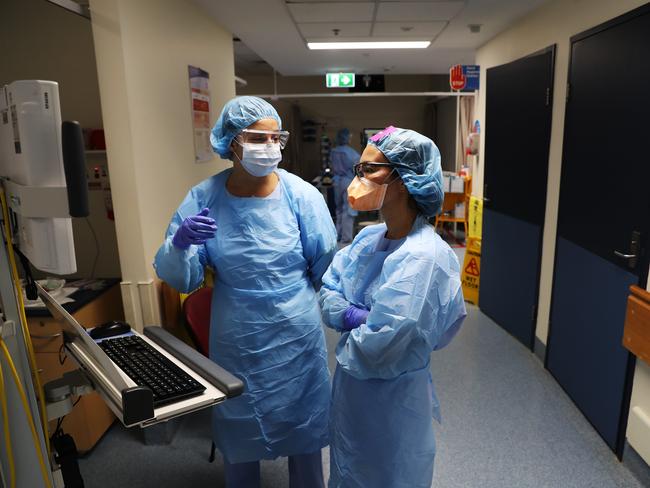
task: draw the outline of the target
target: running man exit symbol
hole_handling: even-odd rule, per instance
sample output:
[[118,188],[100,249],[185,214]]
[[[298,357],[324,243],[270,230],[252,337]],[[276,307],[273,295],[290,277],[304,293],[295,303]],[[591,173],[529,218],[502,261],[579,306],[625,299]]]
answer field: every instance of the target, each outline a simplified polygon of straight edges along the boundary
[[329,88],[350,88],[355,86],[355,77],[354,73],[326,73],[326,86]]

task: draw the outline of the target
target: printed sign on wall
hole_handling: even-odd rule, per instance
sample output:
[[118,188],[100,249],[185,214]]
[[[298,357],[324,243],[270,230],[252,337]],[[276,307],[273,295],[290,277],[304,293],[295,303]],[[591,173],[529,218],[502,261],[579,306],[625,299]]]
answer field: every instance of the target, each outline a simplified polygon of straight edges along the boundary
[[461,91],[474,91],[479,89],[480,71],[480,66],[476,65],[455,65],[450,68],[450,86],[452,90]]
[[197,67],[192,66],[188,66],[190,85],[192,108],[192,116],[193,132],[195,152],[195,163],[211,161],[213,154],[209,138],[210,134],[210,102],[209,79],[209,73]]

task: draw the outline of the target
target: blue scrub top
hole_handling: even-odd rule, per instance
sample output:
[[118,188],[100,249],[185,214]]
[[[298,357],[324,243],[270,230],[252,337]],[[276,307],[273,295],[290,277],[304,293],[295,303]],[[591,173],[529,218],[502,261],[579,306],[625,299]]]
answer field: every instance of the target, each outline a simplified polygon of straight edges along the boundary
[[358,152],[348,145],[338,146],[332,149],[330,156],[332,170],[335,176],[339,176],[351,179],[354,177],[353,166],[360,161],[360,155]]

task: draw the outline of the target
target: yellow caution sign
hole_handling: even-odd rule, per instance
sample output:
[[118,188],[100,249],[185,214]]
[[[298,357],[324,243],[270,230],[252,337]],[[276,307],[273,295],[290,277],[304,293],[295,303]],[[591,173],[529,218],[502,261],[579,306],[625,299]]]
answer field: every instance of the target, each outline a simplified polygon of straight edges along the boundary
[[468,236],[469,238],[480,239],[482,238],[482,219],[483,203],[482,199],[471,196],[469,206],[468,225],[469,223]]
[[481,241],[481,240],[470,237],[467,241],[467,247],[462,270],[461,277],[464,299],[473,304],[478,305],[480,278]]

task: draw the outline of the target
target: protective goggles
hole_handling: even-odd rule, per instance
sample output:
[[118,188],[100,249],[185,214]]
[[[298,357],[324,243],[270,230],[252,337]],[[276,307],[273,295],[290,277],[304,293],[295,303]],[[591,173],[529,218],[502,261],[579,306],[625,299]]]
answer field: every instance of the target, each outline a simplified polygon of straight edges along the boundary
[[236,139],[241,143],[257,144],[278,143],[283,150],[286,145],[290,134],[288,131],[273,131],[265,130],[243,129]]
[[387,167],[392,168],[396,166],[390,163],[372,162],[360,162],[355,164],[353,168],[355,176],[363,179],[366,175],[370,175],[378,171],[382,167]]

